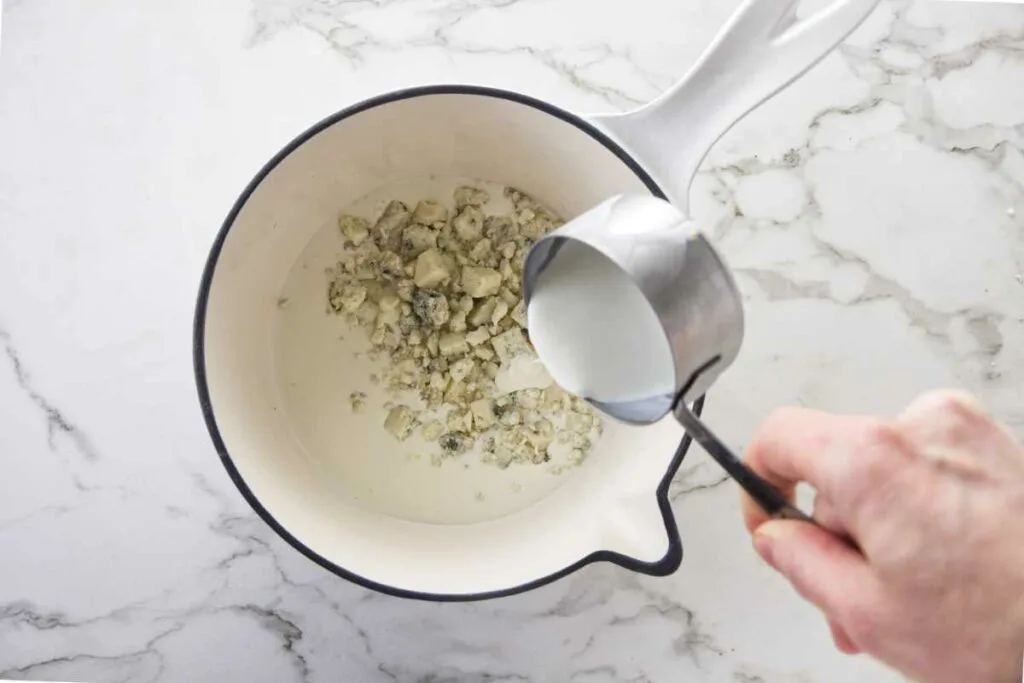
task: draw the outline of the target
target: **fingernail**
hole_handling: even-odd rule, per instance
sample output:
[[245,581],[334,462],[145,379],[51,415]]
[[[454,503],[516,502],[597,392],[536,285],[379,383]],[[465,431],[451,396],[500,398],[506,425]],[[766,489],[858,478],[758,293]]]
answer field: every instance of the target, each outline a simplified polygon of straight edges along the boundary
[[773,568],[777,569],[773,554],[775,538],[777,537],[775,525],[769,522],[762,525],[755,530],[753,541],[754,548],[763,561]]

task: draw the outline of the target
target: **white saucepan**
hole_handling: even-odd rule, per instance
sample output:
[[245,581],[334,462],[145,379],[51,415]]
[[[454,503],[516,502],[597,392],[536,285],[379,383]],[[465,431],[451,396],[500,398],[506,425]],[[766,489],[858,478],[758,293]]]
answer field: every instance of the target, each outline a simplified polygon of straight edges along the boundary
[[521,188],[567,219],[616,194],[647,193],[669,199],[686,212],[689,184],[706,151],[734,122],[815,64],[865,19],[878,0],[836,0],[813,16],[798,20],[791,0],[745,0],[702,58],[676,86],[648,106],[623,115],[583,117],[521,94],[479,86],[440,85],[393,92],[350,106],[304,132],[267,163],[237,199],[215,241],[201,283],[194,328],[194,361],[200,401],[212,439],[230,476],[256,512],[296,549],[339,576],[390,594],[437,600],[466,600],[512,594],[549,582],[594,561],[608,561],[651,576],[672,573],[682,561],[682,547],[666,493],[690,441],[673,420],[642,428],[611,424],[580,467],[559,475],[529,464],[500,470],[465,455],[457,466],[437,467],[382,431],[383,413],[351,411],[350,393],[364,385],[368,367],[356,354],[358,333],[347,334],[341,318],[325,315],[325,273],[341,246],[332,227],[341,212],[368,195],[413,201],[429,192],[449,192],[460,179],[479,179]]

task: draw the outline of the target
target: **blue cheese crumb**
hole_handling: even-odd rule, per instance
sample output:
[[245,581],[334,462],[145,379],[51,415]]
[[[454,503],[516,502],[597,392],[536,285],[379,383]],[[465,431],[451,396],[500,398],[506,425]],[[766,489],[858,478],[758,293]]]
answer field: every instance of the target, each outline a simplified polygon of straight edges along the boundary
[[384,424],[384,429],[400,441],[405,441],[412,433],[416,424],[416,420],[415,415],[409,407],[404,405],[398,405],[390,410]]

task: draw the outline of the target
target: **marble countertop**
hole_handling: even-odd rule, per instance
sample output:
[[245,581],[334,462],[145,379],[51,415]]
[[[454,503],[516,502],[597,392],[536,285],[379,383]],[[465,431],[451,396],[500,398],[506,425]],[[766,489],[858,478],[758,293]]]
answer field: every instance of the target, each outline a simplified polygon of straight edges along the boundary
[[[309,123],[381,90],[438,81],[468,81],[514,88],[580,111],[625,109],[647,101],[682,75],[738,2],[732,0],[283,0],[184,0],[177,2],[6,0],[0,74],[0,679],[91,681],[386,681],[843,683],[900,680],[876,663],[835,653],[822,619],[754,556],[740,522],[736,489],[697,448],[688,457],[671,493],[687,553],[680,571],[658,580],[600,564],[526,595],[476,604],[421,604],[374,594],[327,574],[285,545],[248,509],[215,456],[200,415],[192,379],[190,338],[194,299],[207,248],[234,198],[265,160]],[[707,418],[739,448],[773,406],[793,403],[836,410],[890,413],[923,389],[945,385],[973,390],[1020,435],[1024,430],[1024,6],[890,0],[835,54],[728,134],[709,156],[694,188],[694,209],[738,272],[747,301],[748,329],[742,356],[711,393]]]

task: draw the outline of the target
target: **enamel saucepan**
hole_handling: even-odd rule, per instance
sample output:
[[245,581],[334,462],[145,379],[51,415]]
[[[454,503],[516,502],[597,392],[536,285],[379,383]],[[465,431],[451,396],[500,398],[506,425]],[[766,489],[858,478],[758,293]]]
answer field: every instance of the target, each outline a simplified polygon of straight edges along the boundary
[[[350,340],[324,312],[324,264],[331,263],[333,244],[319,251],[317,236],[357,199],[390,186],[400,199],[421,179],[428,185],[445,178],[476,178],[521,188],[568,219],[615,195],[640,193],[668,199],[686,214],[690,181],[710,146],[737,120],[817,63],[869,15],[878,0],[835,0],[814,15],[799,20],[790,0],[745,0],[694,67],[668,92],[638,111],[612,116],[581,116],[518,93],[476,86],[440,85],[393,92],[356,104],[309,128],[269,161],[239,196],[215,240],[202,278],[195,320],[194,359],[200,401],[213,442],[231,478],[257,513],[292,546],[330,571],[358,583],[393,595],[438,600],[466,600],[512,594],[549,582],[593,561],[608,561],[652,576],[672,573],[681,563],[682,547],[668,501],[668,487],[690,442],[672,419],[644,428],[611,423],[582,466],[556,477],[543,468],[477,466],[470,453],[459,467],[436,467],[408,452],[381,430],[382,415],[352,413],[348,397],[368,370],[346,347]],[[282,289],[298,268],[302,285],[283,302]],[[305,352],[282,356],[282,346],[299,335]]]

